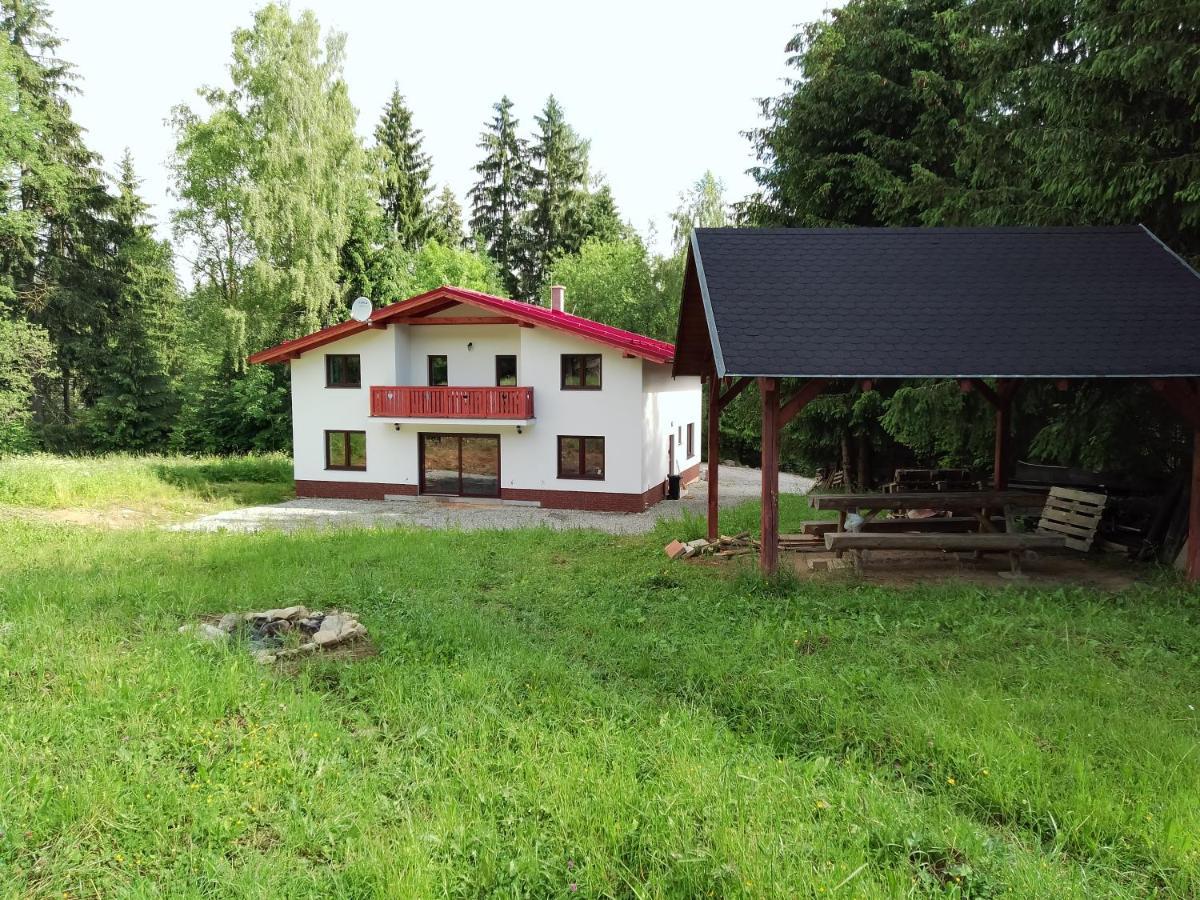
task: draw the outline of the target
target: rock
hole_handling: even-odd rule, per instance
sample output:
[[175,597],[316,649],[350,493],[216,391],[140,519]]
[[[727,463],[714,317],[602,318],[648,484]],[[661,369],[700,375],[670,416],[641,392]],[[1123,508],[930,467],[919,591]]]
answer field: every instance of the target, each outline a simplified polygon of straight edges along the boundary
[[296,647],[274,651],[274,655],[275,659],[282,659],[296,657],[306,655],[319,649],[319,646],[313,642],[307,642]]
[[270,664],[276,662],[276,654],[269,650],[263,649],[253,652],[253,658],[260,664]]
[[234,632],[243,620],[243,615],[235,613],[228,613],[221,617],[217,627],[229,634]]
[[230,635],[219,627],[208,623],[202,623],[194,625],[185,625],[180,627],[179,633],[184,634],[190,634],[198,639],[214,642],[221,642],[229,639]]
[[687,542],[684,546],[694,550],[701,550],[709,545],[709,542],[704,538],[700,538]]
[[290,621],[305,618],[309,616],[309,611],[303,606],[298,605],[285,608],[272,609],[261,612],[250,614],[250,617],[256,620],[262,620],[264,619],[269,621],[284,620]]
[[313,642],[320,647],[331,647],[367,634],[366,630],[356,618],[348,614],[334,613],[325,617],[320,628],[313,637]]

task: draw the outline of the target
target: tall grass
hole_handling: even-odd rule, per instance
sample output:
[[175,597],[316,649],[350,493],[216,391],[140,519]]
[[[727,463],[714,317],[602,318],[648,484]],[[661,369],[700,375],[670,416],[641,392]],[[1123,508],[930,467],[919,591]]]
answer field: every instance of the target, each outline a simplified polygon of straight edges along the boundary
[[281,453],[238,457],[191,457],[118,454],[88,457],[64,457],[40,455],[0,457],[0,504],[44,509],[99,508],[116,505],[149,511],[188,513],[212,507],[277,502],[290,494],[292,487],[291,459]]
[[[1112,597],[1081,590],[986,589],[952,584],[904,591],[868,586],[849,578],[765,586],[753,576],[663,560],[659,536],[627,537],[542,530],[503,532],[363,531],[252,535],[98,531],[18,523],[0,534],[0,895],[363,896],[811,897],[1200,895],[1200,607],[1195,593],[1171,579]],[[379,646],[379,656],[349,664],[313,662],[292,674],[257,667],[244,653],[195,644],[175,629],[203,614],[293,603],[358,610]],[[724,531],[752,515],[733,511]]]

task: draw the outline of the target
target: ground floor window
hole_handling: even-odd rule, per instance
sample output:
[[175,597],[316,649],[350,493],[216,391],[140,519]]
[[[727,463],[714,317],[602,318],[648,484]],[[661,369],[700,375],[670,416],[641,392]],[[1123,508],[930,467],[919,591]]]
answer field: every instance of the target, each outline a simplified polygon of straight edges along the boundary
[[325,437],[326,469],[333,470],[355,470],[362,471],[366,469],[365,431],[326,430]]
[[598,436],[558,436],[558,478],[590,479],[601,480],[605,477],[605,438]]
[[694,437],[695,439],[694,423],[688,423],[686,427],[687,431],[687,445],[686,443],[687,458],[692,458],[695,454]]

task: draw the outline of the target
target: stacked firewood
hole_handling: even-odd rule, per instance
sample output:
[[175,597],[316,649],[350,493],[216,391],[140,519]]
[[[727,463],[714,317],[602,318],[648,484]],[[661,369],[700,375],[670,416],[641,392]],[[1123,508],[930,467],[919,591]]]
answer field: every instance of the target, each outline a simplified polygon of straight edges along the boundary
[[[714,542],[703,538],[685,542],[675,540],[665,546],[664,551],[670,559],[685,559],[701,556],[711,556],[717,558],[726,558],[758,552],[761,543],[746,531],[732,536],[722,535]],[[786,535],[780,535],[779,546],[780,550],[803,551],[824,550],[824,544],[822,540],[811,535]]]

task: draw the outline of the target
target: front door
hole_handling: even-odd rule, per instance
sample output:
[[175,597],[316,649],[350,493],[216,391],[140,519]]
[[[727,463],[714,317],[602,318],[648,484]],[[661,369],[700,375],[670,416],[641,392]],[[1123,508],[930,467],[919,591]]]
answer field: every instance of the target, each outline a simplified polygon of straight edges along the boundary
[[498,435],[479,435],[420,433],[421,494],[479,497],[499,497],[500,440]]

